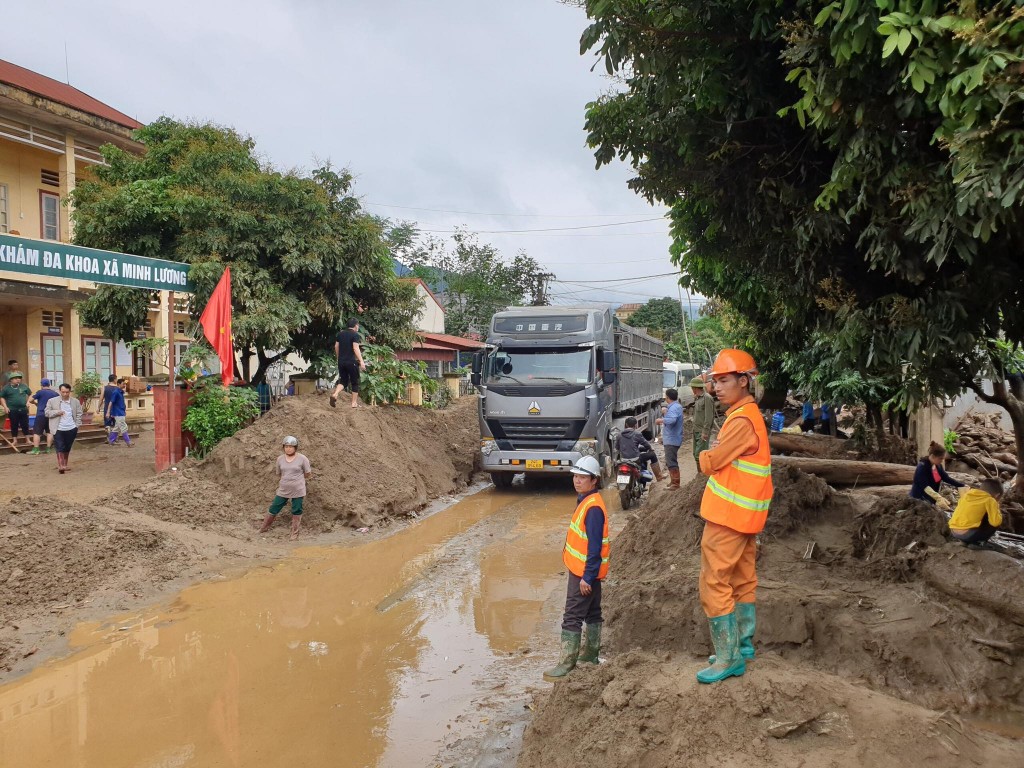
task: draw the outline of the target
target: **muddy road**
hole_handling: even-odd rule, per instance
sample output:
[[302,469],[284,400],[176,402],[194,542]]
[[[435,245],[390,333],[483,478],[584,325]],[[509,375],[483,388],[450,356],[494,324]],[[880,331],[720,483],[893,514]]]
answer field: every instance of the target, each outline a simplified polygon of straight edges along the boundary
[[0,689],[0,765],[23,768],[77,766],[81,768],[334,765],[361,766],[511,765],[544,669],[552,660],[564,579],[559,553],[566,521],[575,501],[565,480],[479,491],[395,534],[354,546],[303,548],[275,564],[260,566],[238,577],[197,584],[166,603],[100,623],[81,625],[69,636],[74,655],[50,663]]

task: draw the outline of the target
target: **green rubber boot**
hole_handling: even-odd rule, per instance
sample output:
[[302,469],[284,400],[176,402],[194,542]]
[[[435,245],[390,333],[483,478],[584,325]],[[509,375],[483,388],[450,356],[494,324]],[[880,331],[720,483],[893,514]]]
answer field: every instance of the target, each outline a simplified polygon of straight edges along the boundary
[[[755,659],[755,651],[752,640],[756,627],[756,603],[736,603],[735,608],[739,637],[739,651],[742,658],[747,661]],[[711,666],[717,662],[715,655],[710,655],[708,661]]]
[[697,672],[696,677],[698,682],[707,684],[717,682],[732,676],[740,676],[744,674],[746,664],[739,652],[739,636],[735,611],[727,615],[708,619],[712,639],[716,654],[716,662],[710,666]]
[[578,663],[599,664],[599,653],[601,645],[601,635],[603,622],[599,623],[591,624],[586,624],[581,650],[578,659]]
[[556,682],[564,678],[576,665],[580,653],[581,633],[576,633],[563,630],[561,634],[561,657],[557,666],[543,673],[543,678],[549,682]]

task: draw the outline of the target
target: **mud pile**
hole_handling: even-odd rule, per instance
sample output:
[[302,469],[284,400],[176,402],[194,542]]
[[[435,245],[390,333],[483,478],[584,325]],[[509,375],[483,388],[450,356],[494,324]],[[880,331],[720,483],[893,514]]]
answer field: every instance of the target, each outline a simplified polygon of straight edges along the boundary
[[835,768],[930,766],[937,768],[961,768],[966,765],[1014,768],[1020,765],[1021,749],[1016,741],[976,733],[953,713],[940,714],[876,693],[839,678],[797,668],[779,659],[766,659],[739,681],[705,687],[695,682],[692,662],[634,651],[622,655],[597,668],[575,671],[571,681],[556,686],[526,732],[518,768],[617,768],[621,766],[752,766],[828,766]]
[[[790,468],[772,473],[776,488],[766,531],[760,536],[757,653],[745,677],[709,687],[697,686],[693,676],[712,648],[698,594],[700,521],[697,514],[705,480],[697,479],[675,492],[658,487],[613,543],[611,572],[604,592],[608,666],[573,674],[544,701],[525,737],[521,766],[561,765],[559,754],[582,760],[582,754],[553,746],[579,743],[582,727],[598,734],[604,749],[587,765],[885,765],[954,764],[952,752],[924,736],[933,726],[958,742],[952,746],[966,753],[977,748],[981,765],[1019,765],[1024,761],[1024,742],[1004,744],[958,724],[930,725],[938,716],[928,710],[1024,712],[1024,676],[1018,653],[1024,649],[1024,570],[1020,562],[995,553],[972,552],[948,540],[944,521],[934,508],[909,501],[835,492],[822,481]],[[769,721],[801,724],[784,739],[777,740]]]
[[264,515],[278,485],[274,469],[284,435],[295,435],[299,441],[299,450],[311,461],[313,477],[309,482],[302,523],[308,532],[323,532],[337,525],[357,527],[385,523],[386,519],[420,509],[433,498],[463,489],[472,477],[479,438],[474,398],[467,398],[443,412],[404,407],[330,408],[326,397],[312,395],[288,398],[250,426],[218,445],[204,461],[183,463],[177,476],[167,473],[103,499],[103,503],[201,527],[227,532],[247,527]]
[[0,602],[0,670],[8,666],[14,632],[19,623],[42,612],[58,611],[73,607],[96,590],[117,581],[121,589],[132,590],[133,580],[172,579],[187,554],[183,543],[141,521],[113,521],[93,508],[50,497],[14,498],[0,513],[0,582],[3,586],[3,598]]

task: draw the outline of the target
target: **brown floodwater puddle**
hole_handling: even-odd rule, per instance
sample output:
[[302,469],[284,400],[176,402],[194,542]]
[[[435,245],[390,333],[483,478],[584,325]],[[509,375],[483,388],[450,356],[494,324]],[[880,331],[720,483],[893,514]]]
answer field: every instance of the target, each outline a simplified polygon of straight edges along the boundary
[[429,766],[454,720],[472,717],[473,698],[501,660],[520,650],[538,628],[544,604],[561,583],[560,541],[574,501],[570,487],[478,493],[394,535],[354,547],[301,549],[288,559],[229,580],[199,584],[182,592],[173,602],[102,624],[80,625],[70,637],[74,655],[49,664],[0,689],[0,766],[7,768],[183,768],[187,766]]

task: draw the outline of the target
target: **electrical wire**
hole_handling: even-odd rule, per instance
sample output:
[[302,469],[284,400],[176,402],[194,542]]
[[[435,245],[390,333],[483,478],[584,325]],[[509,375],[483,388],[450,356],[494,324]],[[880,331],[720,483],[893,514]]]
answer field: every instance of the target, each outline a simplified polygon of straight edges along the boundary
[[405,206],[372,202],[367,201],[363,204],[379,207],[424,212],[432,212],[452,214],[498,217],[533,218],[616,218],[645,215],[641,212],[614,214],[534,214],[484,212]]
[[[636,282],[663,277],[672,276],[682,274],[679,272],[668,272],[659,274],[637,277],[633,277],[599,280],[588,280],[566,281],[576,285],[583,284],[599,284],[625,282]],[[554,280],[551,282],[564,282],[559,280]]]
[[[614,227],[663,220],[664,216],[655,217],[621,222],[565,227],[544,228],[538,229],[504,230],[473,230],[472,234],[512,234],[542,232],[553,232]],[[443,234],[455,234],[462,230],[440,230],[418,229],[417,231],[422,233]]]

